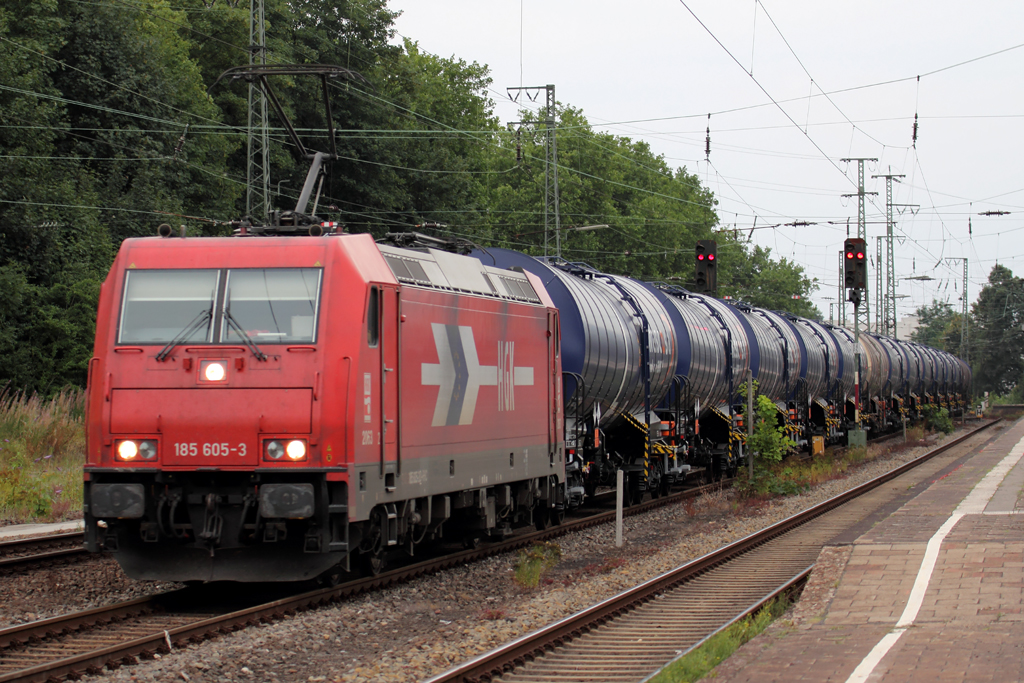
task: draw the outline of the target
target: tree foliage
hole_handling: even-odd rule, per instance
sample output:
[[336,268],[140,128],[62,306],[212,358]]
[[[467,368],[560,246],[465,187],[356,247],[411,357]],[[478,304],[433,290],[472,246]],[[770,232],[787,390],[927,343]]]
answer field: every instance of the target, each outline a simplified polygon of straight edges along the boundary
[[[916,311],[918,319],[918,326],[910,335],[910,340],[939,349],[955,353],[959,351],[959,323],[961,317],[948,302],[933,300],[931,305],[919,307]],[[955,323],[957,331],[956,348],[948,348],[947,341],[948,332]]]
[[721,257],[722,269],[727,275],[726,284],[722,292],[762,308],[785,311],[808,318],[821,319],[821,313],[807,297],[817,289],[817,280],[806,276],[802,267],[784,258],[777,261],[771,260],[771,250],[757,246],[752,250],[726,250]]
[[[249,62],[249,5],[198,0],[85,3],[75,0],[9,0],[0,7],[0,281],[6,295],[0,303],[0,380],[20,389],[54,392],[65,385],[82,385],[91,348],[97,292],[122,239],[153,234],[156,224],[187,225],[190,234],[224,234],[224,222],[245,214],[247,83],[227,80],[209,89],[223,70]],[[317,213],[376,236],[432,222],[424,231],[544,254],[545,124],[526,110],[520,132],[506,130],[494,114],[487,66],[424,53],[413,39],[394,44],[394,13],[384,0],[266,0],[268,63],[338,64],[360,72],[367,80],[328,85],[339,157],[328,167]],[[716,236],[719,242],[721,292],[760,306],[818,316],[805,297],[816,287],[797,265],[718,230],[715,195],[685,168],[673,168],[644,142],[593,130],[582,111],[560,103],[557,113],[562,257],[611,272],[688,286],[693,280],[693,241]],[[320,79],[283,76],[272,83],[284,107],[310,149],[329,149]],[[308,168],[272,114],[271,181],[274,208],[292,209]],[[576,231],[575,227],[608,225],[600,230]],[[555,252],[556,235],[549,235],[549,253]]]
[[1010,392],[1024,378],[1024,280],[1014,276],[1006,266],[995,265],[989,274],[988,283],[981,291],[976,302],[972,305],[971,338],[971,355],[975,393],[990,391],[1002,394]]

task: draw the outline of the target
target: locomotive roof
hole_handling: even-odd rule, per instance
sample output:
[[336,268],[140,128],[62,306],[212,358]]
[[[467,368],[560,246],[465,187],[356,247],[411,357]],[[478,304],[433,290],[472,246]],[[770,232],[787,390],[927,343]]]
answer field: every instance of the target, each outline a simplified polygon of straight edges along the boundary
[[398,280],[403,283],[422,287],[471,293],[488,297],[541,304],[541,299],[525,275],[521,271],[509,270],[486,266],[477,259],[434,249],[412,250],[393,247],[380,244],[379,248],[385,260]]

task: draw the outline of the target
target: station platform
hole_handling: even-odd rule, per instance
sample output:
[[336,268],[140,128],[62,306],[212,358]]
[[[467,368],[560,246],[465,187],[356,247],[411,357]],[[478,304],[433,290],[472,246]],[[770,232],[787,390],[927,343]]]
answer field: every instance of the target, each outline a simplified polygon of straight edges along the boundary
[[0,527],[0,541],[13,540],[19,538],[53,535],[53,534],[82,531],[85,523],[81,520],[47,524],[28,524],[12,525]]
[[807,588],[796,606],[793,623],[778,622],[715,669],[710,679],[720,682],[813,681],[879,682],[912,681],[1024,681],[1024,418],[1012,424],[948,472],[920,486],[923,490],[893,513],[854,538],[840,540],[823,551]]

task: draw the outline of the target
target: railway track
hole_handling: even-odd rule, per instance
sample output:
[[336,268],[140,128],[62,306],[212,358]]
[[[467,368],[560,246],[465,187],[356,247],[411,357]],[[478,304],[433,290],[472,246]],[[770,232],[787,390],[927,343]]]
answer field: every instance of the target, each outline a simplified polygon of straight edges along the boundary
[[[225,633],[283,618],[302,610],[315,608],[364,592],[378,589],[461,564],[529,545],[614,519],[615,511],[610,510],[566,522],[550,529],[522,534],[500,542],[425,561],[384,573],[294,595],[284,595],[270,602],[247,603],[244,596],[281,588],[256,591],[240,588],[240,598],[225,605],[222,584],[210,589],[202,586],[145,597],[109,606],[51,618],[0,630],[0,683],[24,683],[57,680],[129,664]],[[624,514],[631,515],[696,496],[730,483],[721,482],[661,497],[626,509]]]
[[[994,421],[945,444],[884,475],[621,594],[482,655],[433,678],[428,683],[474,683],[478,681],[527,682],[574,681],[635,683],[646,679],[676,657],[685,654],[711,634],[742,617],[753,612],[781,593],[792,590],[805,580],[823,546],[856,528],[907,493],[907,484],[885,485],[901,476],[925,481],[947,468],[985,436],[981,433]],[[951,451],[950,457],[936,457]]]
[[[84,533],[79,531],[41,537],[30,537],[0,542],[0,575],[30,571],[50,567],[88,556],[88,552],[83,547]],[[681,498],[691,497],[711,488],[698,486],[695,491],[691,489],[664,498],[647,502],[641,507],[626,513],[633,514],[637,511],[650,509],[654,506],[669,504]],[[597,495],[586,504],[588,510],[614,504],[615,493],[613,489]],[[882,443],[899,435],[887,435],[870,441]],[[731,485],[732,480],[725,480],[719,484],[725,488]],[[606,521],[606,517],[601,517],[598,522]]]
[[[226,606],[221,595],[212,595],[201,587],[156,595],[0,630],[0,683],[58,680],[126,665],[229,632],[284,618],[304,609],[312,609],[368,591],[372,591],[475,560],[552,539],[570,532],[614,520],[616,510],[610,509],[545,530],[521,534],[510,539],[411,565],[375,576],[345,582],[338,585],[280,597],[274,601],[249,604],[242,599]],[[677,492],[624,509],[628,516],[697,496],[732,484],[730,480]],[[22,549],[31,548],[33,543],[80,543],[81,534],[66,534],[56,537],[23,540]],[[23,563],[40,562],[51,552],[82,552],[78,548],[49,550],[30,558],[9,558]],[[597,498],[614,499],[614,492]],[[697,632],[708,630],[702,622]]]
[[48,536],[24,538],[0,542],[0,575],[32,570],[70,561],[88,554],[83,545],[84,534],[80,532],[70,532]]

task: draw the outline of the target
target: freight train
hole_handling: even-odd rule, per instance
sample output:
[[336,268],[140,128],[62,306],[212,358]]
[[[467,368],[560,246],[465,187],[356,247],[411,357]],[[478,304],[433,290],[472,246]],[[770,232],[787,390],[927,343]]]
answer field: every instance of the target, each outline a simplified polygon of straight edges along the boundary
[[369,234],[260,236],[242,229],[237,237],[156,237],[125,240],[101,291],[94,358],[89,362],[87,461],[84,472],[86,544],[91,551],[108,550],[133,578],[185,581],[292,581],[331,576],[359,565],[373,573],[395,555],[412,556],[431,543],[501,537],[519,527],[552,525],[623,468],[631,502],[647,493],[656,496],[687,475],[721,476],[736,470],[746,457],[738,387],[751,377],[778,408],[778,421],[798,444],[841,440],[857,419],[870,430],[888,430],[931,404],[959,412],[969,399],[970,371],[962,361],[938,350],[871,334],[861,334],[860,415],[855,404],[856,349],[852,332],[822,323],[718,299],[662,283],[646,283],[576,264],[499,249],[468,249],[409,232],[377,244]]

